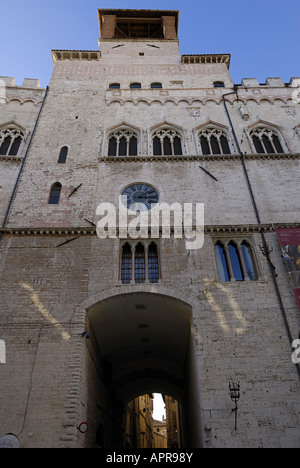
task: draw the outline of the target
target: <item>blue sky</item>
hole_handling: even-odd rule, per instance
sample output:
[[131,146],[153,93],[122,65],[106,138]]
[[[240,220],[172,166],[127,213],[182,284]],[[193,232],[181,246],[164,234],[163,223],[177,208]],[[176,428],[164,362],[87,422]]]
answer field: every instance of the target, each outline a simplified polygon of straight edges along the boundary
[[22,84],[23,78],[39,78],[44,88],[49,82],[53,68],[50,49],[80,49],[97,50],[98,46],[99,30],[97,8],[168,9],[180,10],[179,33],[181,54],[228,53],[232,55],[230,71],[234,82],[238,84],[242,78],[256,77],[263,84],[267,77],[281,77],[288,83],[291,77],[300,76],[300,0],[187,0],[183,1],[171,0],[148,1],[122,0],[18,0],[8,1],[0,0],[2,4],[0,11],[1,17],[0,40],[0,76],[14,76],[18,85]]

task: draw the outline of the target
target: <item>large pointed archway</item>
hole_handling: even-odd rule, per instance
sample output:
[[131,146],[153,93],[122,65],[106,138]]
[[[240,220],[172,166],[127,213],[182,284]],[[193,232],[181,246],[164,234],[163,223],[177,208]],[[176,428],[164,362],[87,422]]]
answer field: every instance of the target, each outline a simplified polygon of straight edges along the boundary
[[87,327],[91,336],[88,346],[87,365],[90,369],[89,376],[88,396],[89,418],[95,433],[100,426],[103,433],[103,446],[113,448],[123,447],[122,416],[125,406],[136,397],[148,393],[162,393],[173,397],[180,403],[183,410],[183,419],[181,431],[183,435],[183,446],[202,447],[202,435],[200,389],[192,330],[192,305],[173,295],[167,294],[158,288],[149,287],[149,291],[145,285],[133,291],[119,290],[119,294],[98,298],[94,297],[86,308],[87,314]]

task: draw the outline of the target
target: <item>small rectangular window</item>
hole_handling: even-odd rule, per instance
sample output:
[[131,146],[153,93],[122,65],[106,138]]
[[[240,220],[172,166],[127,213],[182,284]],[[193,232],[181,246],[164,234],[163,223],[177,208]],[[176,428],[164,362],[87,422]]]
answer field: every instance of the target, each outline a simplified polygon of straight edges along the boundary
[[158,83],[151,83],[151,89],[162,89],[162,83],[156,82]]
[[142,85],[141,87],[141,83],[131,83],[130,85],[130,89],[141,89]]
[[217,81],[213,83],[215,89],[216,88],[223,88],[225,87],[225,83],[222,81]]

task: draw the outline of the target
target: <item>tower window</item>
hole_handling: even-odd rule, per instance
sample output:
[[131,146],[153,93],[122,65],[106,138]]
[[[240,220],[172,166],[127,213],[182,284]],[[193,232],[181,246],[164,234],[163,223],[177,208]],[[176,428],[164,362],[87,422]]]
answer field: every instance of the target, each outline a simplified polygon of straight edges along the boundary
[[153,155],[163,155],[165,156],[170,155],[183,155],[182,146],[182,142],[181,137],[176,131],[168,129],[164,129],[156,132],[153,136]]
[[141,83],[131,83],[130,85],[130,89],[140,89],[142,88]]
[[267,128],[262,127],[258,127],[250,132],[250,136],[255,150],[258,154],[277,154],[284,153],[284,151],[278,135],[275,131]]
[[120,89],[120,83],[112,83],[109,85],[109,89]]
[[127,130],[120,130],[116,131],[110,136],[108,148],[108,156],[136,156],[138,151],[138,144],[137,135],[133,131]]
[[162,89],[163,85],[162,87],[162,83],[158,82],[154,82],[156,83],[151,83],[151,89]]
[[242,269],[240,256],[240,252],[235,243],[235,242],[231,241],[228,246],[228,250],[233,276],[236,281],[243,281],[244,279]]
[[24,137],[23,133],[18,130],[6,129],[8,130],[4,130],[0,131],[0,155],[9,156],[17,156],[19,152]]
[[130,245],[129,241],[123,245],[121,253],[121,280],[123,284],[128,284],[133,281],[136,283],[145,283],[147,280],[150,283],[157,283],[160,278],[159,259],[158,248],[155,242],[141,241],[136,244]]
[[68,151],[68,147],[65,146],[61,148],[58,161],[59,164],[63,164],[66,163]]
[[60,204],[59,203],[60,197],[62,185],[60,183],[56,183],[52,185],[50,192],[49,201],[48,203],[54,205]]
[[216,255],[219,272],[221,280],[221,281],[226,282],[230,281],[229,271],[228,267],[227,258],[225,251],[224,245],[219,241],[216,245],[215,247],[216,251]]
[[215,128],[206,128],[199,133],[199,137],[202,153],[204,155],[214,155],[231,154],[228,141],[226,134],[223,130]]
[[259,278],[258,269],[253,250],[249,242],[245,240],[241,241],[229,240],[224,241],[217,241],[215,245],[215,250],[218,269],[221,281],[225,282],[234,281],[257,281]]

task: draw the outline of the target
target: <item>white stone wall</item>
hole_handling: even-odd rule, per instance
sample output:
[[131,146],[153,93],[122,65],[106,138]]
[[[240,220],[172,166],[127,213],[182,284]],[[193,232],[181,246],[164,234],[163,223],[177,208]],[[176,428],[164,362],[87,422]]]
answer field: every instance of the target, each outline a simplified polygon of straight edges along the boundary
[[31,133],[34,127],[36,120],[43,98],[45,90],[39,87],[39,80],[24,79],[22,86],[16,86],[14,78],[10,77],[0,77],[0,129],[6,130],[7,126],[21,129],[24,134],[24,139],[17,156],[8,157],[0,156],[0,214],[1,224],[4,218],[7,208],[20,168],[22,160],[25,154],[30,138]]

